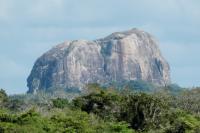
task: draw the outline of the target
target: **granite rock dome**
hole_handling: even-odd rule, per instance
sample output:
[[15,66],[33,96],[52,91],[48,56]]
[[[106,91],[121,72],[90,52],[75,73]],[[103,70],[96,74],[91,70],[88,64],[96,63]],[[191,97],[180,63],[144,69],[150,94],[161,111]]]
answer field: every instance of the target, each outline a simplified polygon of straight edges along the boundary
[[92,83],[106,84],[113,81],[117,82],[121,82],[125,80],[142,80],[159,85],[163,86],[170,83],[170,68],[167,62],[163,57],[159,49],[158,44],[154,37],[148,33],[134,28],[130,30],[122,32],[116,32],[104,38],[92,41],[82,40],[67,41],[54,47],[50,50],[45,53],[40,57],[36,61],[30,74],[27,80],[27,85],[29,89],[27,93],[34,93],[38,90],[47,90],[47,92],[49,88],[77,88],[82,89],[85,84]]

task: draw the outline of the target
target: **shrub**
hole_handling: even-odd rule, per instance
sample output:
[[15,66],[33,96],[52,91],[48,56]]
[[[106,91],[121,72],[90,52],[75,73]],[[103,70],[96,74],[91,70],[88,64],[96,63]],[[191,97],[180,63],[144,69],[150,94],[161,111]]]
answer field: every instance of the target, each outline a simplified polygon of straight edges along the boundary
[[56,98],[58,99],[53,99],[52,101],[53,103],[53,107],[59,108],[63,108],[67,106],[69,103],[67,99]]

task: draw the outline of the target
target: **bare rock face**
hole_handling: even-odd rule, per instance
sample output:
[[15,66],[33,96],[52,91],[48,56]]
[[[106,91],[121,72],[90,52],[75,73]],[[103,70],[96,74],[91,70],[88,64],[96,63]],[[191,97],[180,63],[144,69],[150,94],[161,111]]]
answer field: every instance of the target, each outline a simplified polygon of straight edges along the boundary
[[82,89],[86,84],[90,83],[94,83],[105,84],[111,82],[121,82],[125,80],[142,80],[160,85],[165,85],[170,83],[170,79],[169,66],[165,59],[162,56],[158,47],[157,43],[153,37],[149,34],[143,31],[137,29],[133,29],[128,31],[122,32],[117,32],[110,35],[104,38],[92,41],[80,40],[71,41],[67,41],[54,47],[39,58],[34,65],[31,73],[27,80],[28,81],[29,93],[34,93],[38,90],[47,90],[47,92],[49,88],[77,88]]

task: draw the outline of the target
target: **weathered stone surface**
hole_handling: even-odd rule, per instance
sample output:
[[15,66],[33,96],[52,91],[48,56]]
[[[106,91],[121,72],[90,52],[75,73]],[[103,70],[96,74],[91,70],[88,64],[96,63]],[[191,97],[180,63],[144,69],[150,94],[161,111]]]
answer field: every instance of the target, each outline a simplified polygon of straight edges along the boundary
[[154,83],[160,85],[164,85],[169,83],[170,81],[169,65],[168,64],[161,54],[156,41],[151,35],[146,32],[136,29],[132,29],[124,32],[117,32],[110,35],[104,38],[92,41],[81,40],[69,41],[63,43],[56,46],[47,52],[43,55],[37,60],[27,81],[28,81],[29,93],[33,93],[37,90],[47,90],[52,87],[71,88],[69,87],[82,88],[85,84],[92,83],[98,83],[103,84],[114,81],[119,82],[126,80],[142,80]]

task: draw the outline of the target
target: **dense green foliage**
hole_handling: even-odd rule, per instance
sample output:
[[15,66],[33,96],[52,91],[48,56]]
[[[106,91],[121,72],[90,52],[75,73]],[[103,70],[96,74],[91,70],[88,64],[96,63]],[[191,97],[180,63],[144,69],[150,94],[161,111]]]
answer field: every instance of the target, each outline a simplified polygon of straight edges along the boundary
[[74,96],[67,94],[69,98],[65,97],[57,97],[53,95],[41,92],[36,95],[17,95],[8,97],[4,90],[0,90],[0,133],[41,133],[45,132],[54,133],[125,133],[138,133],[142,132],[147,133],[200,133],[200,117],[199,113],[200,109],[200,99],[199,101],[200,94],[199,87],[192,90],[181,90],[176,86],[168,86],[152,93],[137,92],[133,91],[133,88],[126,87],[123,89],[118,90],[113,87],[107,88],[106,87],[102,88],[97,84],[91,84],[85,92],[78,96]]
[[176,99],[178,99],[176,103],[176,107],[178,107],[182,109],[187,111],[192,112],[195,114],[196,114],[200,115],[200,88],[194,88],[191,90],[187,90],[183,92],[176,96]]
[[8,98],[8,97],[6,93],[3,89],[0,89],[0,107],[1,107],[7,102]]
[[59,108],[63,108],[67,106],[69,104],[68,99],[56,98],[58,99],[53,99],[52,101],[53,103],[53,107]]

